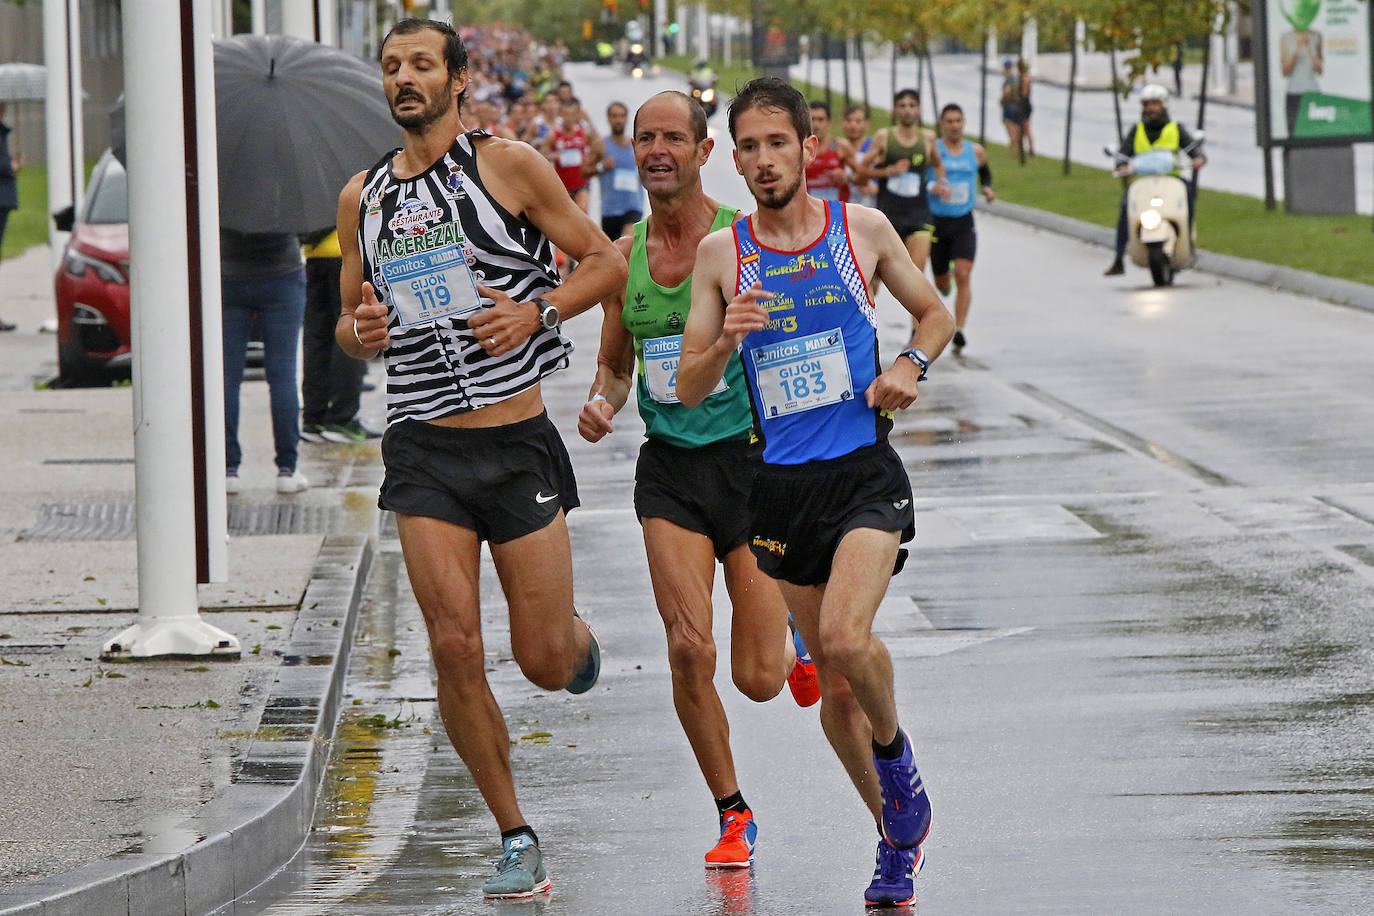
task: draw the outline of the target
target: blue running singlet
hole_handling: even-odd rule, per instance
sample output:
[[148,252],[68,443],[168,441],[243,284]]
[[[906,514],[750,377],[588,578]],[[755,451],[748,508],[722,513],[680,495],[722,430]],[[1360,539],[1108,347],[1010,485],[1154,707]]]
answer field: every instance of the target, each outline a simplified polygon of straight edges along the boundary
[[827,201],[828,222],[824,234],[802,251],[784,252],[761,246],[752,234],[752,219],[733,223],[737,255],[737,295],[757,281],[775,298],[760,303],[771,315],[766,329],[748,334],[740,345],[755,422],[755,433],[763,444],[762,458],[767,464],[790,465],[839,457],[884,440],[892,424],[890,413],[866,406],[865,392],[878,374],[876,311],[854,257],[843,202]]
[[[960,156],[956,157],[951,154],[941,138],[935,143],[946,172],[946,181],[952,191],[947,199],[935,193],[930,196],[930,211],[933,216],[945,218],[960,217],[972,211],[976,203],[978,166],[972,142],[964,140]],[[927,169],[927,182],[935,180],[934,169]]]

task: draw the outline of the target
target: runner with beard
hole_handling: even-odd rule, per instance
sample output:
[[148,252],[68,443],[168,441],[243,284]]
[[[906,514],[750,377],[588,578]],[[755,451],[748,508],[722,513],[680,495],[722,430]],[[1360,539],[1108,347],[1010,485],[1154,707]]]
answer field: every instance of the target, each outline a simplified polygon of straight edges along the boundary
[[[927,368],[951,338],[954,322],[883,214],[867,208],[814,198],[804,189],[804,171],[818,152],[805,99],[784,80],[763,77],[747,83],[728,108],[736,165],[760,207],[754,214],[706,237],[699,245],[675,391],[684,405],[702,404],[734,360],[742,360],[763,462],[750,494],[751,546],[762,571],[775,578],[816,665],[822,693],[821,719],[825,732],[878,826],[877,864],[864,900],[871,905],[909,905],[930,823],[930,806],[913,758],[912,742],[899,723],[890,655],[871,627],[888,582],[906,560],[900,543],[915,536],[910,484],[900,459],[887,441],[894,411],[913,405]],[[872,287],[880,279],[917,325],[909,346],[886,371],[880,371]]]
[[634,160],[650,200],[651,215],[615,244],[631,265],[625,293],[606,298],[597,374],[578,422],[582,437],[594,443],[613,430],[612,420],[634,386],[647,433],[637,462],[634,502],[640,520],[655,598],[666,629],[675,709],[719,812],[719,841],[704,857],[707,868],[747,868],[751,863],[758,826],[738,784],[729,739],[729,723],[714,684],[716,648],[712,634],[712,589],[718,561],[722,565],[731,604],[731,672],[738,690],[759,703],[773,698],[787,679],[797,703],[808,707],[819,699],[815,675],[804,646],[789,635],[786,608],[774,582],[761,574],[748,546],[747,499],[758,463],[751,455],[752,420],[740,360],[731,360],[722,383],[697,409],[686,409],[674,394],[673,374],[684,321],[691,304],[691,277],[698,244],[710,231],[731,225],[738,212],[706,196],[699,175],[714,146],[701,105],[679,91],[665,91],[651,98],[635,113]]
[[[410,583],[426,624],[438,680],[438,703],[446,731],[498,825],[503,847],[497,873],[482,886],[488,897],[529,897],[550,887],[537,837],[515,798],[508,729],[486,677],[479,597],[480,542],[487,540],[508,607],[511,650],[525,677],[542,689],[586,693],[598,679],[601,655],[594,634],[574,612],[569,537],[563,513],[579,505],[572,463],[542,404],[540,380],[567,363],[573,344],[560,333],[560,323],[624,288],[625,260],[570,198],[547,160],[527,145],[467,130],[457,114],[467,84],[466,49],[452,28],[436,21],[407,19],[388,33],[380,53],[384,90],[394,118],[403,129],[403,145],[345,186],[339,204],[342,304],[335,340],[354,358],[385,357],[389,424],[381,445],[385,472],[378,505],[394,512]],[[552,243],[575,256],[580,264],[561,284],[554,266]]]
[[894,123],[876,133],[862,165],[878,180],[877,207],[888,219],[902,240],[917,271],[924,271],[930,251],[933,228],[926,177],[927,168],[934,169],[937,179],[944,179],[944,171],[931,134],[920,126],[920,100],[915,89],[904,89],[895,94],[893,110]]
[[[866,108],[860,104],[851,104],[846,108],[842,124],[843,135],[854,151],[854,157],[860,163],[871,148],[873,139],[869,134],[870,123]],[[849,165],[847,172],[850,190],[849,202],[871,207],[876,206],[877,184],[873,179],[860,176],[862,167],[856,164]]]

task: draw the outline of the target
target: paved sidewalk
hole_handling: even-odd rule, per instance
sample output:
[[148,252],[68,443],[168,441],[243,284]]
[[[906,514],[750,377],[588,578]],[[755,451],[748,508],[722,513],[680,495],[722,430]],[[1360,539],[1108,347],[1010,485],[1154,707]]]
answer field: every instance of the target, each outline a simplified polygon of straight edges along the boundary
[[38,330],[52,311],[48,252],[40,247],[0,265],[5,291],[0,311],[20,329],[0,336],[3,393],[0,397],[0,596],[0,911],[83,914],[206,912],[260,883],[296,850],[308,830],[333,724],[354,614],[371,558],[380,457],[377,446],[302,445],[301,468],[313,487],[295,496],[276,495],[266,383],[250,379],[243,386],[244,493],[229,498],[229,581],[199,588],[204,619],[238,637],[244,653],[237,661],[165,660],[112,664],[98,659],[102,644],[135,620],[138,600],[131,388],[38,390],[16,367],[35,364],[35,353],[55,353],[55,338]]

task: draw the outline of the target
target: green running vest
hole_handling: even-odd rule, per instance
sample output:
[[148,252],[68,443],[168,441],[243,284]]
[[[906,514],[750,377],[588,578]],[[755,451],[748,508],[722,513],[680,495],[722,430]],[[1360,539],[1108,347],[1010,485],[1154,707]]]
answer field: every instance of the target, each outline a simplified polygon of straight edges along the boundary
[[[677,401],[675,393],[677,364],[681,348],[681,339],[691,302],[691,275],[673,289],[658,285],[650,275],[646,249],[647,218],[635,224],[627,287],[621,319],[633,336],[637,362],[637,399],[647,436],[678,447],[694,448],[718,442],[747,440],[752,433],[753,419],[742,366],[737,354],[730,358],[720,387],[695,408],[688,408]],[[731,226],[738,212],[735,208],[720,207],[710,231]]]

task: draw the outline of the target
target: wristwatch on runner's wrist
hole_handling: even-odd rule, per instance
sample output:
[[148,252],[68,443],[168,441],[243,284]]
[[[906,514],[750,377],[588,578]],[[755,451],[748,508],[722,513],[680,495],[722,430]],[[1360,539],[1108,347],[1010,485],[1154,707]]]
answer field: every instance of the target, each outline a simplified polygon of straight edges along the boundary
[[899,355],[908,358],[920,368],[920,374],[917,381],[921,381],[927,379],[927,371],[932,360],[925,352],[919,348],[910,348],[902,351]]
[[553,330],[557,328],[559,323],[559,313],[556,306],[543,297],[537,297],[531,301],[537,307],[540,324],[545,329]]

